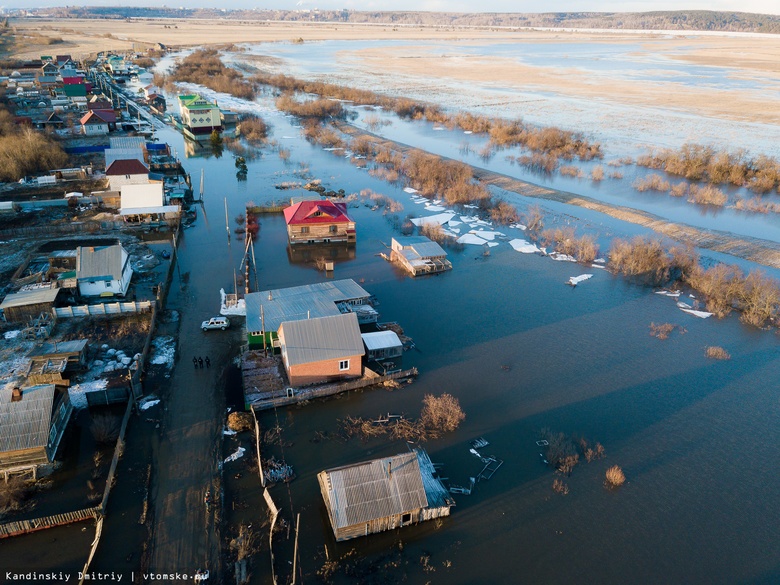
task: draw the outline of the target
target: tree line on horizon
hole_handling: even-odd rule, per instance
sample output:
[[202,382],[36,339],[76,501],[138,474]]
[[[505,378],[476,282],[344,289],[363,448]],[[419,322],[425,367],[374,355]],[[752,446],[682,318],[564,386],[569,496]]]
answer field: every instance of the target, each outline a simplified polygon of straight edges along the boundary
[[484,27],[525,27],[642,30],[663,30],[780,33],[780,15],[700,10],[639,12],[569,12],[547,13],[471,13],[403,11],[307,10],[239,9],[233,10],[198,8],[138,7],[86,7],[71,6],[26,10],[28,16],[60,18],[183,18],[247,20],[368,24],[383,24],[403,26]]

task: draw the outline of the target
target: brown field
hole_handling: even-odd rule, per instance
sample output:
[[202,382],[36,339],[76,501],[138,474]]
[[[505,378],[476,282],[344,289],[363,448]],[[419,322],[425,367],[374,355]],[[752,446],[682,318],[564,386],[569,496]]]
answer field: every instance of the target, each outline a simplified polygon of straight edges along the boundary
[[[29,44],[15,56],[28,59],[53,52],[84,56],[106,50],[142,49],[159,42],[169,46],[200,46],[247,42],[312,41],[328,39],[361,40],[371,39],[438,40],[465,45],[475,42],[582,42],[593,41],[627,44],[641,43],[640,52],[681,60],[701,65],[729,65],[734,67],[732,75],[738,78],[760,77],[780,81],[780,38],[711,36],[691,37],[669,37],[651,34],[547,31],[468,29],[379,25],[186,20],[79,20],[57,21],[15,19],[10,22],[19,31],[63,40],[55,44]],[[444,54],[437,48],[413,45],[400,47],[390,55],[384,48],[369,48],[357,52],[365,71],[383,71],[386,76],[397,74],[431,80],[431,75],[450,80],[480,83],[501,80],[502,86],[555,92],[563,95],[610,100],[633,105],[667,108],[733,120],[780,124],[780,108],[767,108],[765,99],[749,92],[717,91],[679,85],[671,93],[668,84],[646,81],[628,81],[605,78],[593,79],[577,69],[527,66],[510,59],[469,55],[450,49]],[[695,50],[686,49],[693,44],[697,45]]]

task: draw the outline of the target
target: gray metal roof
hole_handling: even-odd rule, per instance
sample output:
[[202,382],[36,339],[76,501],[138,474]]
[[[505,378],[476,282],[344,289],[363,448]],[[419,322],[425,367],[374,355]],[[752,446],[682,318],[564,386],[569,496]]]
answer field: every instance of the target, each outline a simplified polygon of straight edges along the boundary
[[54,356],[66,354],[79,354],[84,350],[88,343],[87,339],[53,342],[45,342],[32,349],[27,357]]
[[0,452],[14,451],[41,447],[45,447],[48,443],[52,413],[52,408],[55,396],[55,388],[53,384],[23,388],[22,400],[12,403],[12,388],[8,385],[0,390]]
[[411,236],[409,237],[398,237],[393,239],[405,248],[409,248],[422,258],[427,258],[444,256],[448,255],[438,243],[432,241],[424,236]]
[[134,136],[136,137],[114,137],[110,138],[110,149],[137,149],[146,150],[146,142],[144,137]]
[[346,313],[333,316],[284,322],[280,325],[279,336],[281,345],[288,365],[291,366],[328,360],[336,360],[365,353],[358,323],[357,316],[352,313]]
[[[351,279],[345,279],[281,289],[251,293],[245,297],[246,307],[246,323],[247,331],[277,331],[282,322],[336,315],[340,314],[335,302],[363,299],[367,300],[371,295]],[[261,319],[261,306],[263,310],[263,319]]]
[[324,471],[332,519],[336,528],[341,528],[401,514],[428,507],[428,502],[422,480],[417,456],[414,452],[410,452]]
[[402,343],[397,334],[393,331],[387,330],[362,334],[361,336],[366,346],[369,351],[373,350],[397,347],[402,347]]
[[38,288],[40,289],[27,290],[9,294],[5,297],[0,306],[3,309],[13,307],[18,307],[44,303],[53,303],[61,289],[57,288]]
[[111,166],[112,163],[117,160],[122,160],[135,159],[144,162],[144,156],[143,151],[139,148],[110,148],[105,150],[105,163],[106,169]]
[[77,255],[77,251],[74,249],[69,249],[65,250],[56,250],[48,253],[48,258],[75,258]]
[[77,248],[77,279],[98,279],[106,277],[110,277],[114,280],[121,280],[124,265],[128,258],[127,254],[121,245],[116,245],[101,247],[81,247]]

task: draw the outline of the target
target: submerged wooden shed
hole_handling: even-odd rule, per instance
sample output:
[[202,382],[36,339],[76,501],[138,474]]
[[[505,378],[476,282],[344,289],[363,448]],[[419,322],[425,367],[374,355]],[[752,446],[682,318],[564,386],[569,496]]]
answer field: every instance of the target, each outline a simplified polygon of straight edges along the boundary
[[336,540],[340,541],[376,533],[449,515],[454,502],[438,478],[430,459],[423,449],[419,448],[409,452],[322,471],[317,475],[326,508]]

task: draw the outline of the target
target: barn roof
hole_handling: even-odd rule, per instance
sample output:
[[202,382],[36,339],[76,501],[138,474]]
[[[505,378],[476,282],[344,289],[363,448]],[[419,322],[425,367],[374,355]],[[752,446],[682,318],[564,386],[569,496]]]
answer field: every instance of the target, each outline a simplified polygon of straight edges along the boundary
[[420,466],[416,452],[410,452],[354,464],[324,471],[330,510],[335,529],[369,522],[376,519],[399,515],[429,506],[422,478]]
[[124,265],[123,252],[126,257],[126,253],[121,245],[116,245],[101,247],[81,247],[77,248],[77,275],[78,279],[100,279],[104,277],[109,277],[114,280],[121,280]]
[[22,399],[13,403],[11,389],[7,386],[0,389],[0,452],[5,452],[44,447],[48,444],[52,410],[56,387],[52,384],[29,387],[22,390]]
[[338,203],[327,200],[305,200],[292,205],[284,210],[286,224],[316,223],[353,222],[347,213],[347,205],[344,203]]
[[292,366],[329,360],[336,360],[352,356],[363,355],[364,351],[357,316],[353,313],[348,313],[324,317],[283,322],[280,326],[280,338],[286,357],[287,365]]
[[130,159],[119,159],[112,162],[106,170],[106,175],[109,176],[134,175],[148,175],[149,169],[141,161],[135,158]]
[[53,303],[61,289],[60,288],[40,288],[29,290],[20,291],[15,293],[8,294],[0,304],[0,308],[4,309],[12,307],[18,307],[46,303]]

